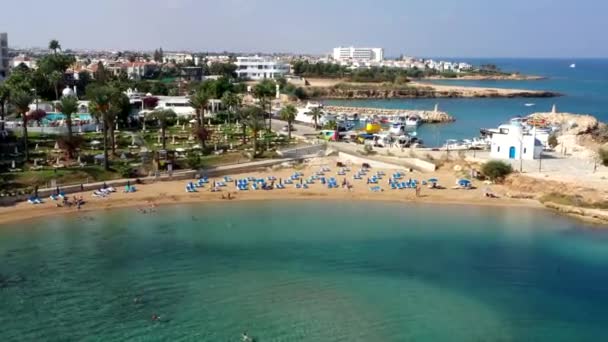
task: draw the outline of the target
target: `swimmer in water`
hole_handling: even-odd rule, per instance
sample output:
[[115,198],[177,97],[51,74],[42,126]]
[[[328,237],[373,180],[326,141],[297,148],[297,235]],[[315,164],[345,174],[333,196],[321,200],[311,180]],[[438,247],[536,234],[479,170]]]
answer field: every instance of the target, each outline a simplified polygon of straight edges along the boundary
[[153,314],[152,317],[152,321],[158,321],[160,320],[160,316],[155,314]]

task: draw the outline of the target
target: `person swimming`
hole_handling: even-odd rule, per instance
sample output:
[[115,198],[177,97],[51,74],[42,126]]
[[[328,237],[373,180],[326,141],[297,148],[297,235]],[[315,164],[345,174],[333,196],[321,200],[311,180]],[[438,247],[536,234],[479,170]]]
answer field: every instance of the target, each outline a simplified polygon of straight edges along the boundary
[[156,314],[153,314],[152,317],[152,321],[158,321],[160,320],[160,316]]
[[251,340],[251,339],[247,334],[247,332],[243,332],[242,335],[242,341],[245,342],[250,342]]

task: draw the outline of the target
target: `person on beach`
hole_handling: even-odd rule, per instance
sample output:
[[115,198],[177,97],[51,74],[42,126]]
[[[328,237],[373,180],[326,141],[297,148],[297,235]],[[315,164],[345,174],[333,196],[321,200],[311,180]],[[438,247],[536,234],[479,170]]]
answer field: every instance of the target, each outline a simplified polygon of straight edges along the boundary
[[421,191],[421,187],[418,185],[416,185],[416,190],[415,188],[416,193],[416,197],[420,197]]

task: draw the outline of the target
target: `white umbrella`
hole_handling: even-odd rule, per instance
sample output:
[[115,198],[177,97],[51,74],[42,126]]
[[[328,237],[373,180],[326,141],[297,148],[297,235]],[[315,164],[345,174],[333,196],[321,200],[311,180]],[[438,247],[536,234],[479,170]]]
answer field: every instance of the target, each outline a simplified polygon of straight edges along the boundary
[[190,123],[197,123],[197,120],[193,119],[188,122]]
[[94,140],[89,144],[93,145],[97,145],[101,144],[101,142],[97,140]]
[[175,151],[178,152],[185,152],[185,149],[183,148],[176,148]]

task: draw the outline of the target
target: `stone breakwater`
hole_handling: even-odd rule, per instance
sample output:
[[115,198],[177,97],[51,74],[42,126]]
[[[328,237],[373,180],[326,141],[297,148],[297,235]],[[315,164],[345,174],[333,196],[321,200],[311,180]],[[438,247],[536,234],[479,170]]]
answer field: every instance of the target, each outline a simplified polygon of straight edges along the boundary
[[335,106],[325,106],[324,110],[331,113],[338,114],[357,114],[361,116],[369,116],[376,115],[385,116],[408,115],[418,115],[424,123],[441,123],[454,122],[455,118],[451,116],[447,113],[442,111],[436,111],[432,110],[428,111],[417,110],[395,109],[372,108],[366,107],[357,107]]

